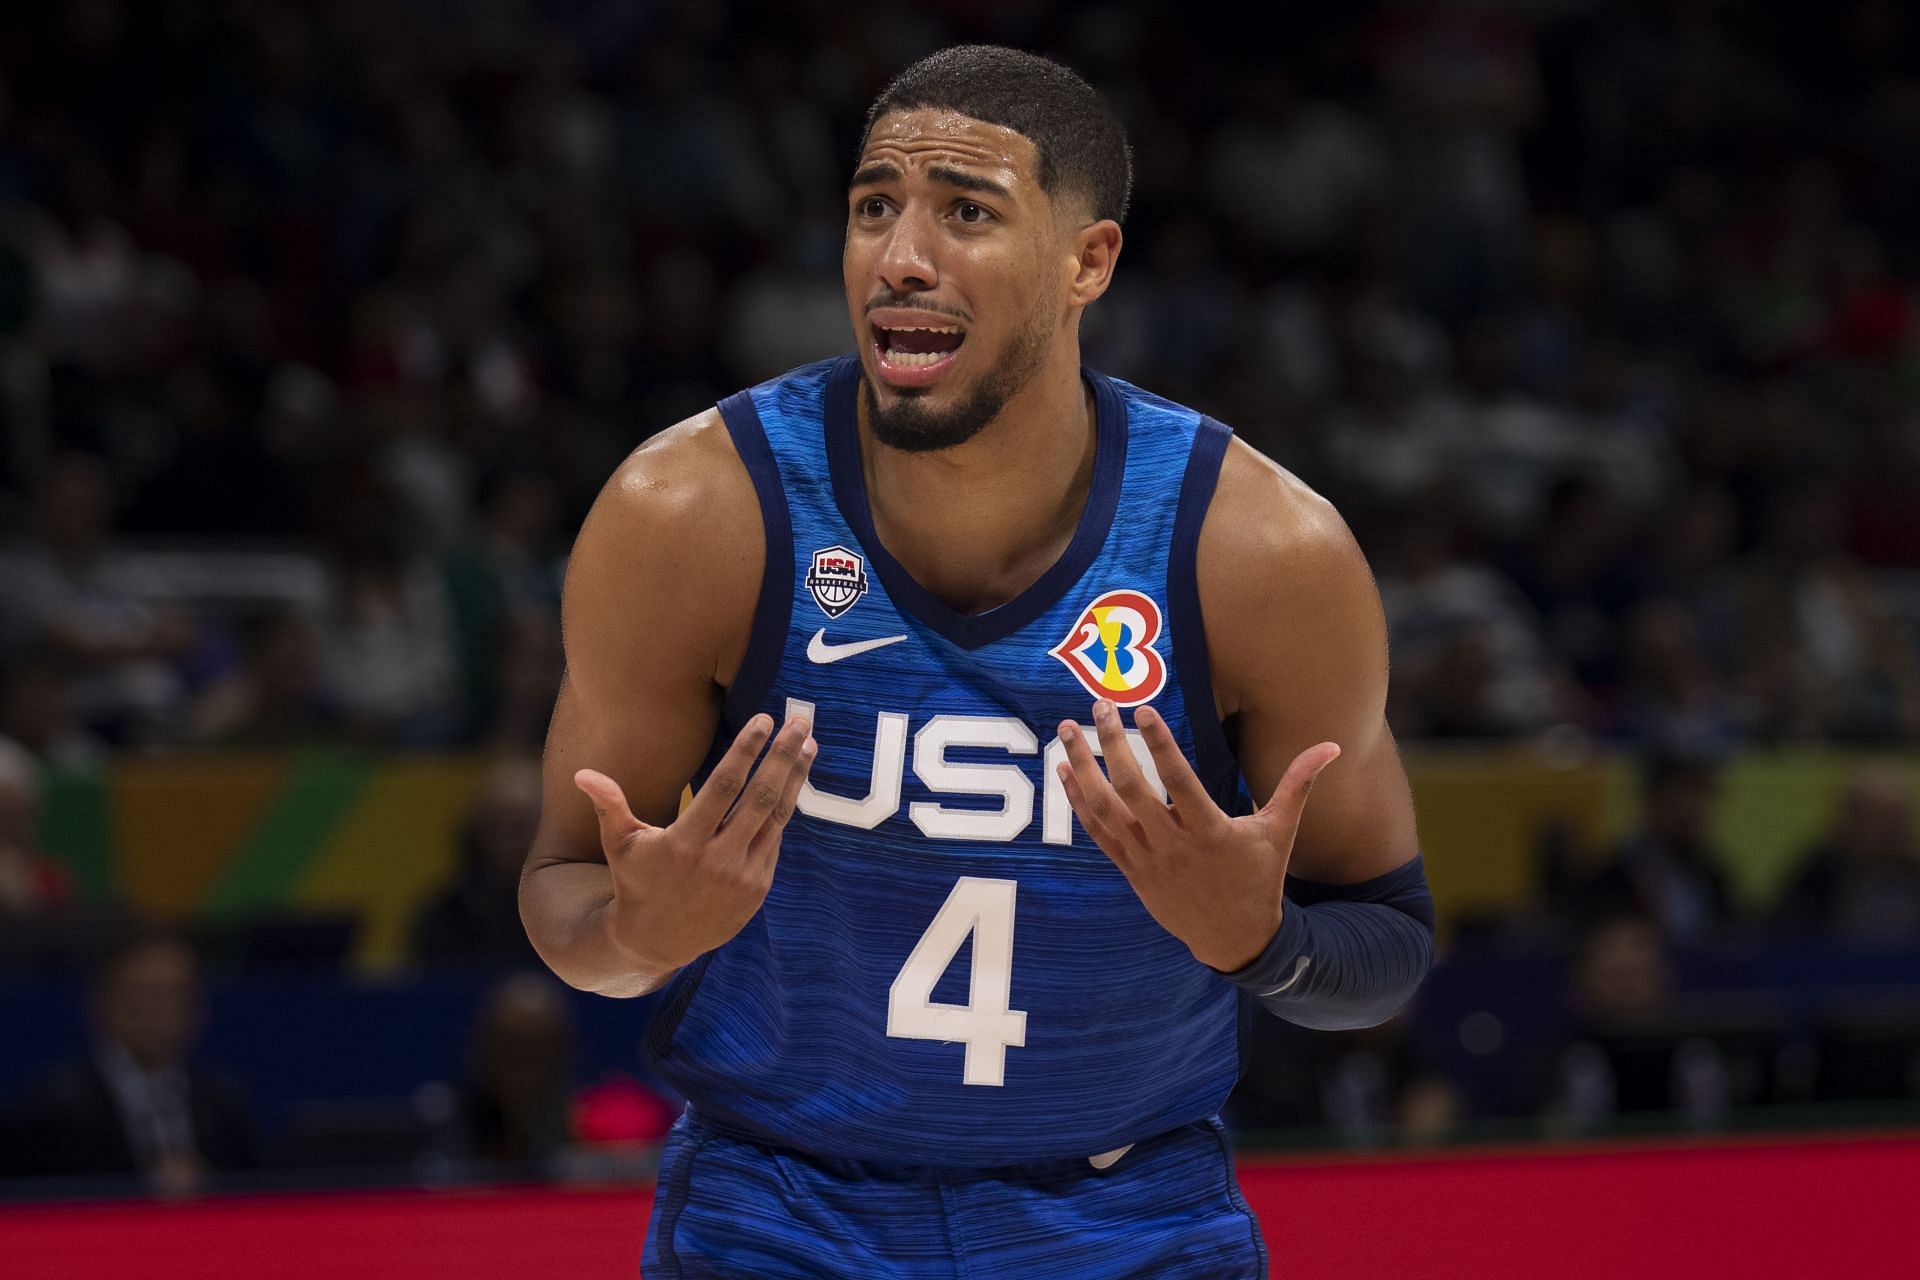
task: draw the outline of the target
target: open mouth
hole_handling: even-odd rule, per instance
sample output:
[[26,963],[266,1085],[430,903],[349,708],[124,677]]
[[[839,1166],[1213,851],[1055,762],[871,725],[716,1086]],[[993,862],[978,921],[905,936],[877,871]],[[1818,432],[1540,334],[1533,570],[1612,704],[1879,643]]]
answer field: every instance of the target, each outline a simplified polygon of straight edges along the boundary
[[960,326],[948,324],[891,322],[871,325],[880,374],[891,384],[906,386],[925,385],[935,379],[954,359],[965,340],[965,332]]

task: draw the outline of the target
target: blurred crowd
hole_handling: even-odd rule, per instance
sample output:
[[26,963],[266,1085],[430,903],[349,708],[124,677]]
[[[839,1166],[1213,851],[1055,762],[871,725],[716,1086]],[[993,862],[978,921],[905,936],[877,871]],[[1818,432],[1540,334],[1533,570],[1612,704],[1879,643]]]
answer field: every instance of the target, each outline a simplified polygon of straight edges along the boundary
[[1741,902],[1727,881],[1729,859],[1710,834],[1718,771],[1695,758],[1655,756],[1643,768],[1640,822],[1611,849],[1584,851],[1552,822],[1537,831],[1534,891],[1517,907],[1452,918],[1447,948],[1412,1008],[1383,1026],[1325,1037],[1267,1018],[1255,1022],[1253,1063],[1228,1112],[1244,1128],[1290,1131],[1362,1146],[1454,1140],[1466,1135],[1566,1136],[1817,1123],[1911,1123],[1920,1118],[1920,840],[1912,772],[1885,764],[1861,765],[1840,790],[1818,836],[1801,850],[1776,894],[1761,907]]
[[[32,838],[37,796],[30,758],[18,747],[0,743],[0,1017],[14,1026],[0,1053],[0,1201],[17,1196],[141,1192],[173,1197],[235,1187],[625,1176],[646,1172],[677,1111],[633,1052],[649,1010],[569,992],[541,965],[518,918],[517,879],[540,812],[540,767],[531,755],[504,755],[485,772],[453,837],[452,874],[417,903],[406,941],[407,982],[396,992],[398,1015],[378,1036],[373,1067],[320,1069],[312,1087],[281,1088],[276,1123],[262,1124],[257,1106],[276,1076],[297,1075],[302,1057],[352,1057],[341,1041],[365,1030],[329,1019],[319,993],[332,992],[349,1019],[364,1020],[366,988],[347,980],[344,955],[358,921],[336,932],[330,918],[160,922],[114,903],[80,906],[54,858],[36,854]],[[251,1005],[293,1006],[294,1019],[278,1036],[228,1009],[228,1045],[247,1044],[257,1068],[253,1079],[201,1051],[217,992],[246,992]],[[56,1027],[21,1025],[49,1013],[33,996],[47,991],[79,998],[77,1038]],[[579,1021],[584,1006],[620,1049],[583,1062]],[[319,923],[318,945],[301,933]],[[449,1031],[465,1043],[449,1052]]]
[[[476,804],[457,881],[422,909],[413,940],[420,965],[522,975],[534,967],[511,897],[538,796],[531,765],[561,671],[558,594],[571,533],[617,460],[648,435],[754,381],[851,346],[837,267],[846,180],[866,103],[895,70],[942,43],[979,38],[1047,50],[1086,72],[1124,116],[1136,149],[1136,193],[1118,282],[1085,320],[1090,363],[1216,415],[1337,502],[1373,562],[1393,638],[1392,722],[1400,737],[1616,742],[1646,758],[1642,827],[1620,847],[1576,856],[1545,831],[1533,905],[1463,936],[1567,957],[1536,1046],[1500,1099],[1475,1098],[1453,1050],[1512,1034],[1489,1009],[1296,1043],[1286,1027],[1235,1103],[1245,1126],[1330,1125],[1354,1141],[1447,1133],[1491,1108],[1581,1128],[1645,1108],[1723,1119],[1735,1106],[1849,1096],[1920,1097],[1920,1029],[1851,1059],[1822,1012],[1748,1018],[1675,995],[1689,951],[1760,936],[1885,951],[1920,937],[1920,863],[1907,781],[1868,769],[1765,912],[1736,911],[1705,833],[1718,762],[1749,745],[1912,744],[1920,730],[1920,236],[1920,14],[1898,0],[1792,6],[1723,0],[1434,0],[1285,7],[1285,41],[1248,41],[1238,21],[1180,24],[1173,9],[1116,4],[448,0],[70,0],[0,13],[0,914],[62,906],[75,895],[61,861],[35,845],[39,777],[127,752],[321,743],[502,752]],[[185,1072],[196,960],[181,938],[136,935],[95,976],[92,1057],[43,1083],[28,1118],[113,1112],[140,1119],[110,1149],[160,1188],[194,1185],[209,1161],[261,1158],[228,1093]],[[598,1123],[624,1133],[652,1122],[645,1091],[565,1103],[567,1036],[551,987],[530,976],[502,987],[476,1031],[472,1073],[509,1102],[455,1093],[421,1102],[464,1136],[420,1147],[536,1160]],[[115,1020],[130,988],[173,1015],[151,1053]]]
[[1705,0],[1456,0],[1294,8],[1278,48],[1132,6],[536,3],[434,1],[75,0],[0,17],[0,494],[0,732],[55,760],[109,747],[351,740],[398,746],[537,742],[561,664],[555,601],[569,537],[605,475],[643,437],[759,378],[850,346],[837,272],[843,185],[866,101],[893,69],[955,37],[1051,48],[1101,84],[1137,145],[1138,187],[1119,284],[1087,317],[1087,350],[1099,367],[1213,412],[1336,499],[1373,559],[1393,632],[1395,728],[1407,738],[1574,733],[1705,753],[1748,742],[1896,741],[1920,731],[1920,450],[1917,264],[1920,18],[1895,0],[1803,7]]
[[[649,1007],[567,992],[538,962],[517,916],[518,871],[540,812],[539,763],[532,756],[503,756],[485,772],[456,833],[450,878],[419,901],[409,929],[407,978],[387,1019],[367,1017],[368,989],[346,977],[342,954],[234,947],[228,921],[161,925],[122,914],[70,955],[76,928],[101,922],[58,911],[43,914],[63,948],[33,953],[18,899],[0,899],[0,1016],[16,1028],[0,1055],[0,1197],[138,1190],[168,1196],[241,1186],[594,1177],[646,1173],[678,1106],[637,1052]],[[1642,820],[1612,849],[1576,854],[1551,824],[1539,832],[1536,891],[1518,908],[1450,919],[1441,960],[1413,1007],[1380,1028],[1321,1034],[1261,1015],[1251,1022],[1248,1069],[1225,1114],[1245,1142],[1372,1147],[1494,1137],[1576,1136],[1811,1123],[1826,1125],[1920,1120],[1920,855],[1911,772],[1871,763],[1857,769],[1775,898],[1761,910],[1739,903],[1709,829],[1718,775],[1696,759],[1654,757],[1643,772]],[[0,757],[0,887],[29,843],[34,797],[19,749]],[[85,1006],[77,1039],[36,1024],[60,1019],[31,993],[50,978]],[[200,1050],[224,992],[226,1049],[252,1064],[251,1079]],[[253,1099],[276,1097],[274,1124],[261,1123]]]

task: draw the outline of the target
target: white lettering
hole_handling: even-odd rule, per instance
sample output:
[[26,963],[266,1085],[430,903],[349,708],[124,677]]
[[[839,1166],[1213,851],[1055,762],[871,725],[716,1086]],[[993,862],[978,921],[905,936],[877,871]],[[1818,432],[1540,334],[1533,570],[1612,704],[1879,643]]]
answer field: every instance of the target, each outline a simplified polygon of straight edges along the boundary
[[[954,808],[935,801],[914,801],[909,807],[909,818],[928,837],[991,842],[1009,842],[1027,829],[1034,817],[1035,785],[1017,763],[949,762],[946,754],[951,747],[997,748],[1013,755],[1042,755],[1042,841],[1053,846],[1073,844],[1072,808],[1055,770],[1067,755],[1057,736],[1049,739],[1042,753],[1034,731],[1018,718],[943,715],[932,718],[915,733],[912,765],[915,775],[936,795],[998,798],[997,809]],[[800,813],[838,824],[871,831],[899,810],[904,776],[909,718],[905,713],[881,712],[877,716],[867,793],[858,799],[820,791],[810,780],[803,784],[796,804]],[[1164,802],[1168,794],[1143,736],[1136,730],[1127,730],[1128,745],[1146,777]],[[814,704],[789,697],[786,713],[816,719]],[[1104,755],[1093,725],[1081,726],[1095,756]]]
[[[1048,744],[1043,759],[1043,791],[1042,842],[1057,845],[1069,845],[1073,842],[1071,805],[1057,772],[1058,766],[1067,759],[1066,748],[1056,735]],[[1138,730],[1125,730],[1128,745],[1150,784],[1164,801],[1169,797],[1143,735]],[[1082,725],[1083,734],[1095,756],[1103,756],[1104,752],[1093,725]]]
[[[813,817],[871,831],[899,809],[909,717],[905,713],[881,712],[877,718],[868,793],[859,800],[818,791],[810,781],[803,783],[796,804],[798,811]],[[818,727],[813,704],[798,699],[788,698],[786,716],[804,715]]]
[[1039,749],[1033,730],[1016,718],[943,715],[930,720],[915,736],[913,766],[915,774],[936,795],[998,796],[1002,802],[998,810],[952,809],[934,802],[916,801],[909,808],[909,817],[928,837],[1007,842],[1020,834],[1033,820],[1034,782],[1014,764],[952,763],[945,759],[948,748],[956,746],[999,748],[1013,754],[1032,755]]

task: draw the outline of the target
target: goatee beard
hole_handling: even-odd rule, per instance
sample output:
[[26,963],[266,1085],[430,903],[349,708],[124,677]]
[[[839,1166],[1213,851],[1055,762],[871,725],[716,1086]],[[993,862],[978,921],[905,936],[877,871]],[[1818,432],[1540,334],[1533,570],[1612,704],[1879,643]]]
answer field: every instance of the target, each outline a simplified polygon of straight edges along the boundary
[[876,441],[888,447],[909,453],[930,452],[953,448],[973,438],[997,417],[1011,393],[1004,375],[997,375],[978,386],[964,401],[945,412],[936,411],[924,403],[924,388],[896,389],[891,403],[882,409],[871,380],[863,379],[862,388],[869,426]]
[[869,426],[877,443],[905,452],[916,453],[951,449],[971,439],[996,419],[1008,401],[1022,390],[1040,366],[1046,343],[1042,316],[1036,316],[986,377],[954,407],[941,413],[925,404],[926,388],[894,389],[890,405],[881,406],[871,379],[862,378],[862,392]]

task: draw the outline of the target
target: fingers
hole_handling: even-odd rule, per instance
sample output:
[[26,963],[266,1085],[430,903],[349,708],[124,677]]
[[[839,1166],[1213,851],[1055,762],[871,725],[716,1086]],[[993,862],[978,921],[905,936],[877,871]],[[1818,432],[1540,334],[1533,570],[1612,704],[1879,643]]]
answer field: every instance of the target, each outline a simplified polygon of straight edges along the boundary
[[763,713],[749,719],[679,819],[704,835],[718,829],[748,781],[755,760],[773,731],[774,723],[772,717]]
[[[738,801],[721,826],[721,831],[737,839],[741,848],[750,843],[775,815],[782,813],[783,799],[790,787],[797,799],[799,785],[812,761],[812,752],[803,750],[811,741],[809,720],[796,715],[788,719],[775,736],[765,755],[740,792]],[[779,820],[782,826],[792,811],[788,805]]]
[[1171,816],[1158,791],[1147,778],[1136,757],[1116,706],[1107,699],[1095,701],[1093,712],[1096,732],[1101,744],[1107,777],[1137,823],[1150,835],[1171,825]]
[[1268,803],[1261,811],[1262,815],[1286,822],[1290,828],[1297,825],[1313,783],[1320,773],[1342,753],[1340,747],[1334,742],[1321,742],[1300,753],[1289,766]]
[[798,765],[791,771],[775,808],[750,842],[749,854],[755,858],[776,856],[785,827],[795,811],[798,797],[817,752],[817,743],[809,735],[800,746]]
[[576,771],[574,783],[591,801],[598,819],[603,848],[609,855],[635,833],[646,829],[647,825],[633,816],[620,785],[605,774],[589,769]]
[[1152,708],[1143,706],[1135,712],[1134,721],[1146,743],[1162,783],[1166,787],[1170,803],[1183,820],[1191,821],[1210,814],[1224,815],[1210,796],[1178,744],[1164,718]]
[[[1070,804],[1089,834],[1109,855],[1123,859],[1145,844],[1145,834],[1135,816],[1102,771],[1079,724],[1065,720],[1058,729],[1068,760],[1058,769]],[[1130,752],[1122,740],[1118,754],[1130,757]],[[1108,751],[1109,767],[1116,754]],[[1157,796],[1152,802],[1159,807]]]
[[1096,766],[1091,775],[1107,793],[1106,798],[1091,798],[1080,780],[1083,775],[1075,771],[1071,763],[1062,763],[1057,771],[1070,804],[1083,827],[1099,848],[1123,868],[1133,861],[1137,844],[1115,823],[1122,807]]

